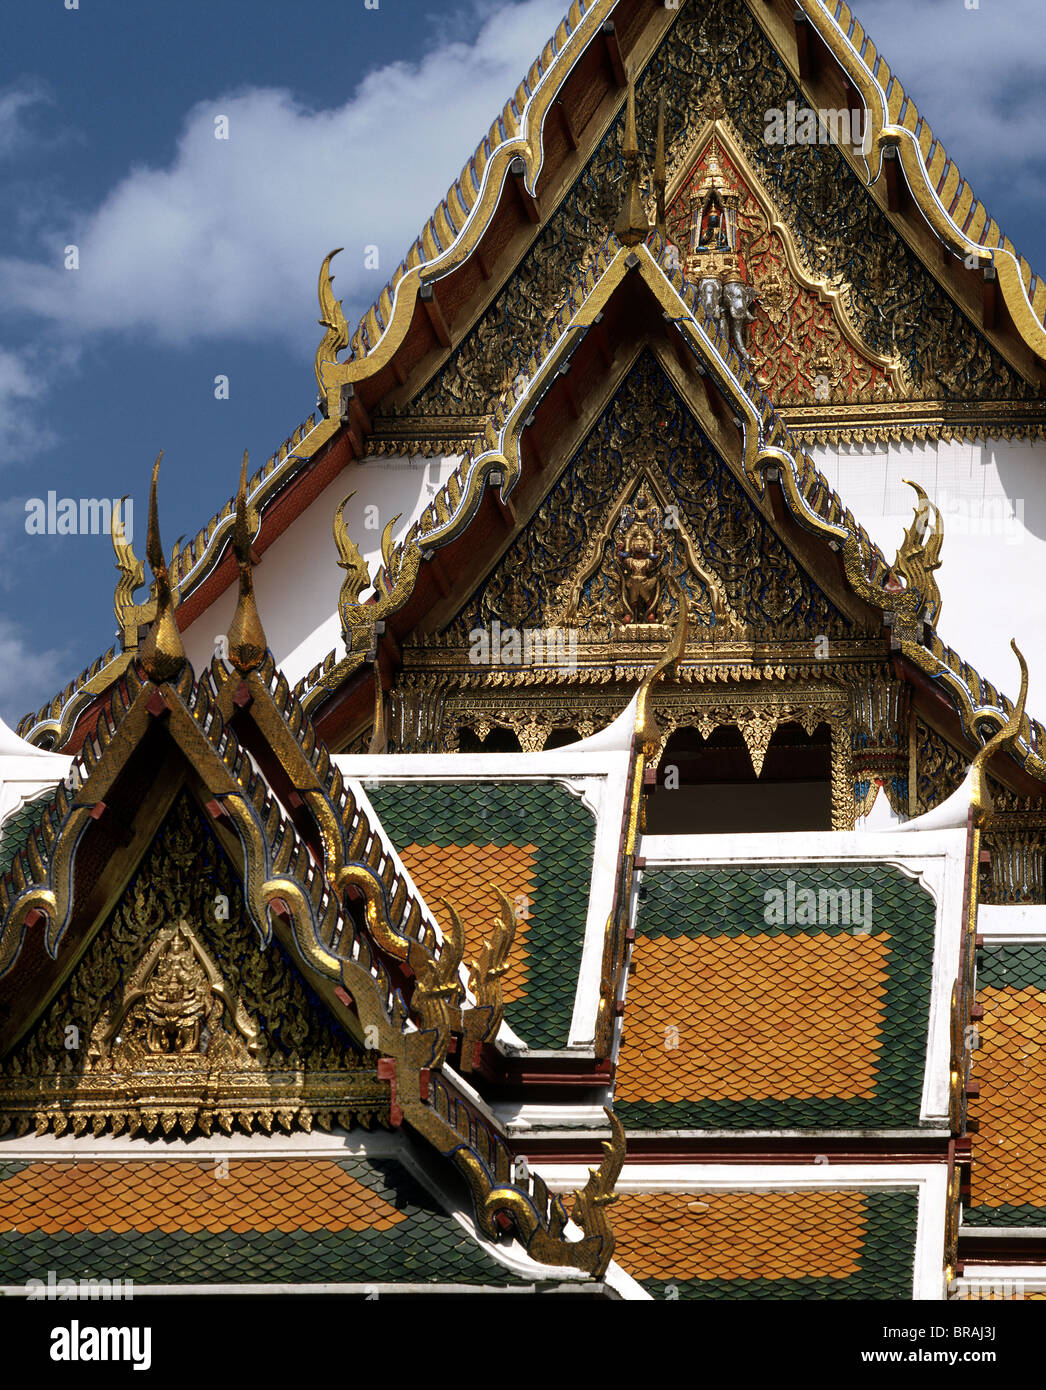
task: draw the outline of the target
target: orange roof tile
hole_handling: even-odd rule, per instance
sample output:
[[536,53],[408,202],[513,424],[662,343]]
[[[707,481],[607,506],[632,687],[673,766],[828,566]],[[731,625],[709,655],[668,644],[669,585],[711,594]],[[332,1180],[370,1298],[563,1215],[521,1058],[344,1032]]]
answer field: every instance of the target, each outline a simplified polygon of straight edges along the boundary
[[858,1273],[866,1228],[866,1198],[862,1192],[817,1190],[786,1192],[730,1191],[619,1194],[613,1209],[616,1260],[636,1279],[776,1279],[825,1277],[842,1278]]
[[741,1100],[874,1097],[887,974],[888,936],[818,933],[636,938],[627,996],[625,1039],[619,1057],[615,1095],[619,1101]]
[[1033,987],[1019,989],[980,986],[977,998],[986,1010],[980,1028],[979,1047],[974,1051],[972,1075],[980,1083],[981,1095],[971,1103],[970,1115],[979,1122],[971,1184],[971,1206],[994,1207],[1029,1205],[1046,1208],[1046,990]]
[[432,911],[439,912],[444,898],[460,913],[466,937],[465,964],[478,958],[484,939],[488,937],[501,909],[494,889],[499,886],[518,910],[515,936],[503,982],[503,999],[506,1004],[526,998],[527,906],[536,889],[535,867],[538,848],[532,844],[522,845],[467,844],[450,846],[411,844],[402,849],[400,857]]
[[334,1159],[230,1159],[223,1178],[214,1161],[140,1160],[35,1161],[0,1184],[0,1227],[23,1235],[37,1232],[47,1235],[80,1231],[93,1233],[164,1232],[293,1232],[311,1228],[338,1231],[388,1230],[408,1217],[350,1175]]

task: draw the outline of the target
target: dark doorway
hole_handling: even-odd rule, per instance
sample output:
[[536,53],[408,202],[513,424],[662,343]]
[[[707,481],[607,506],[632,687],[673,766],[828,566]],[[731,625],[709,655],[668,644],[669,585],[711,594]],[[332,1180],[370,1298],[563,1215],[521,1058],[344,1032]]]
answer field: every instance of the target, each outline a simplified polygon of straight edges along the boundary
[[716,728],[705,740],[695,727],[680,728],[670,736],[658,769],[656,784],[646,788],[646,832],[652,834],[696,834],[820,830],[831,829],[831,742],[829,725],[821,724],[810,735],[798,724],[790,723],[779,726],[772,735],[758,779],[739,729],[735,725]]
[[490,730],[485,739],[481,740],[474,731],[466,728],[459,729],[459,751],[464,753],[483,752],[489,753],[520,752],[521,748],[518,736],[513,730],[496,727]]

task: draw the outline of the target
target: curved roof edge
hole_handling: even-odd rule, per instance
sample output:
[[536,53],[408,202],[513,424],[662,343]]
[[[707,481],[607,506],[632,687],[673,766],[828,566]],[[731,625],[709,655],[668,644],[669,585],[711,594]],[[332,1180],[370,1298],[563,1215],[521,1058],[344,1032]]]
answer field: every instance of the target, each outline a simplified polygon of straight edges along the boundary
[[[758,495],[765,491],[767,469],[777,468],[785,501],[796,522],[844,552],[847,585],[862,599],[886,613],[895,610],[899,597],[885,587],[892,566],[782,421],[750,371],[701,307],[696,286],[686,279],[664,240],[655,233],[648,242],[630,249],[610,235],[590,269],[578,279],[524,369],[487,417],[483,439],[462,461],[396,547],[377,576],[373,599],[356,608],[360,631],[404,606],[412,594],[420,565],[429,553],[460,537],[478,510],[484,488],[494,479],[506,501],[521,471],[520,438],[541,400],[627,272],[637,269],[670,320],[710,371],[723,395],[736,408],[744,433],[743,469]],[[901,637],[901,654],[945,687],[972,744],[981,743],[980,724],[1000,729],[1015,706],[928,628],[925,644]],[[342,661],[334,651],[294,687],[306,708],[315,708],[332,686],[363,664],[370,632]],[[1014,752],[1017,762],[1037,780],[1046,780],[1046,726],[1026,718]]]
[[[350,338],[352,357],[340,366],[338,381],[356,381],[385,365],[405,336],[422,282],[438,278],[460,265],[478,244],[495,211],[510,161],[518,155],[525,159],[527,187],[533,193],[543,161],[543,118],[578,58],[618,4],[618,0],[575,0],[567,15],[404,258]],[[869,113],[865,145],[871,185],[881,176],[884,150],[896,147],[914,199],[934,233],[958,256],[976,256],[996,269],[1002,294],[1021,338],[1032,351],[1046,361],[1046,286],[989,215],[847,5],[840,0],[797,0],[835,59],[854,83]]]

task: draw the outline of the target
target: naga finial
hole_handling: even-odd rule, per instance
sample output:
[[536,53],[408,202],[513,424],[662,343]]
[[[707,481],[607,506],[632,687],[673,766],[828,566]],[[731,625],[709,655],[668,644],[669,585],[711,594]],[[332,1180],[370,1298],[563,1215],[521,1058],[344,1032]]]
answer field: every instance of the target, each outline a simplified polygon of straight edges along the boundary
[[[494,887],[500,906],[489,937],[484,939],[479,959],[470,962],[470,985],[476,997],[476,1006],[463,1012],[463,1026],[466,1040],[473,1045],[495,1038],[504,1016],[504,994],[503,979],[508,969],[508,959],[514,940],[517,922],[516,912],[511,901],[500,887]],[[467,1049],[462,1049],[462,1066],[464,1070],[471,1070],[471,1058]]]
[[122,646],[125,651],[138,647],[139,628],[152,621],[156,610],[155,598],[140,604],[135,602],[133,595],[144,583],[144,562],[135,555],[132,542],[127,539],[123,519],[123,506],[127,499],[125,494],[113,508],[111,527],[111,539],[119,574],[114,591],[114,612],[119,629]]
[[616,1185],[623,1166],[626,1150],[625,1132],[621,1123],[608,1106],[603,1107],[611,1129],[611,1141],[602,1143],[604,1157],[598,1168],[590,1168],[588,1181],[581,1192],[576,1191],[572,1218],[583,1230],[586,1238],[596,1244],[598,1254],[591,1272],[594,1277],[600,1277],[606,1270],[612,1257],[615,1243],[612,1230],[605,1209],[616,1200]]
[[905,533],[897,552],[892,571],[904,579],[906,588],[920,593],[928,620],[932,625],[937,626],[942,607],[942,597],[933,573],[941,566],[941,551],[943,544],[943,525],[940,511],[929,499],[925,491],[918,483],[906,479],[902,480],[915,491],[917,499],[913,521]]
[[332,286],[334,276],[330,275],[330,262],[344,248],[337,248],[326,256],[321,266],[318,284],[318,296],[321,312],[319,324],[327,329],[316,351],[314,368],[319,390],[321,404],[326,401],[326,387],[323,376],[323,363],[336,361],[336,354],[348,346],[350,337],[348,326],[341,307],[341,301],[335,299]]
[[139,660],[148,677],[158,684],[172,679],[185,666],[186,658],[175,616],[167,566],[159,530],[157,493],[159,468],[164,453],[161,449],[154,464],[151,483],[146,550],[147,558],[155,578],[156,590],[156,612],[139,654]]
[[1024,718],[1028,685],[1028,670],[1026,662],[1015,641],[1011,638],[1011,647],[1017,657],[1021,673],[1021,680],[1018,701],[1004,724],[983,746],[974,757],[971,766],[972,779],[971,794],[971,805],[978,821],[983,820],[994,809],[987,778],[987,764],[996,753],[1013,747],[1020,733]]
[[245,449],[243,456],[236,504],[232,543],[239,573],[239,593],[235,612],[227,635],[229,656],[234,668],[242,674],[255,670],[264,659],[267,643],[254,596],[251,551],[251,538],[248,520],[247,497],[247,475],[248,453]]

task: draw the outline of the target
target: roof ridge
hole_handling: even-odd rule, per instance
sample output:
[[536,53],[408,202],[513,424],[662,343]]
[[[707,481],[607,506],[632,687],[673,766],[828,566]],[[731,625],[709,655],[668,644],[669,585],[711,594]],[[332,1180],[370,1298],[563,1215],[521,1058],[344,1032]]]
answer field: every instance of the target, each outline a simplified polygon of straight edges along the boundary
[[[456,539],[472,519],[490,474],[501,474],[502,497],[507,497],[520,470],[518,440],[529,416],[520,415],[521,404],[535,408],[541,397],[542,378],[553,365],[558,372],[578,344],[555,351],[570,333],[589,326],[575,322],[581,309],[614,265],[624,266],[644,251],[686,308],[691,323],[712,350],[713,360],[739,386],[756,439],[750,444],[746,430],[746,471],[752,483],[765,488],[757,474],[770,463],[787,466],[794,487],[785,499],[798,506],[801,522],[829,537],[848,556],[848,582],[863,580],[865,602],[876,603],[875,590],[894,607],[904,597],[884,590],[892,565],[781,418],[751,371],[726,338],[719,321],[707,317],[696,287],[686,276],[664,237],[656,231],[639,247],[625,248],[611,231],[591,264],[581,270],[517,380],[500,394],[488,413],[482,439],[472,446],[392,552],[391,560],[376,576],[374,598],[351,607],[360,617],[351,634],[368,636],[364,645],[351,641],[348,658],[339,662],[334,651],[296,684],[295,692],[308,709],[328,686],[331,672],[338,669],[342,678],[362,664],[372,622],[403,606],[414,586],[401,595],[399,577],[416,566],[424,554]],[[903,639],[903,652],[950,687],[965,731],[974,743],[980,742],[977,725],[986,718],[1001,725],[1012,705],[931,631],[927,646]],[[1046,762],[1037,751],[1046,747],[1046,727],[1029,717],[1029,735],[1019,760],[1036,776],[1046,779]],[[519,427],[513,439],[505,433],[513,418]],[[757,454],[764,462],[752,468]],[[591,305],[585,317],[596,316]]]

